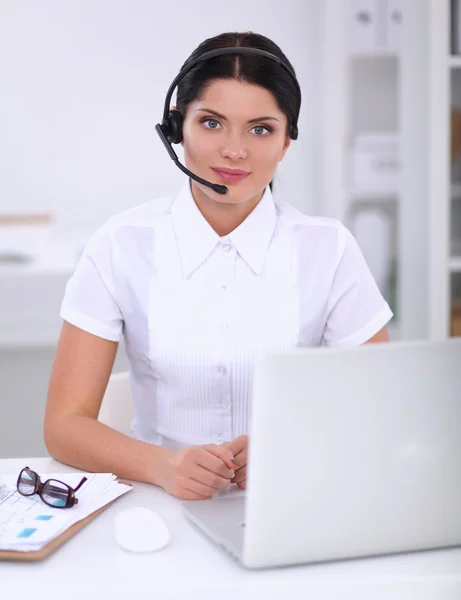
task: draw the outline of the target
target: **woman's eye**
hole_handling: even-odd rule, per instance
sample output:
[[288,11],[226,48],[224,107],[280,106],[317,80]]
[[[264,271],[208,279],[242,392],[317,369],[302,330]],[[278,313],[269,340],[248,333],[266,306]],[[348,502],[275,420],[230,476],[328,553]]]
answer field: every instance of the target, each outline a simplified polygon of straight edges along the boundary
[[257,136],[261,136],[266,135],[272,131],[267,127],[262,125],[256,125],[252,130]]
[[219,122],[214,119],[206,119],[202,121],[208,129],[216,129],[220,126]]

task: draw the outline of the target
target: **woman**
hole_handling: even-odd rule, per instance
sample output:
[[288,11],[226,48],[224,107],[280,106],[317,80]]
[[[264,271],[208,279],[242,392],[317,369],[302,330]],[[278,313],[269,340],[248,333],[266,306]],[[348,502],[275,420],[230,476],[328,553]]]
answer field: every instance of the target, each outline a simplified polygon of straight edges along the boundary
[[[275,55],[276,61],[260,55],[228,54],[197,62],[178,83],[176,115],[181,131],[170,136],[183,145],[186,166],[194,173],[177,197],[160,198],[111,218],[91,239],[67,288],[61,312],[64,322],[51,377],[45,420],[45,440],[50,453],[60,461],[91,471],[112,471],[125,478],[153,483],[182,499],[204,499],[234,483],[245,488],[248,437],[251,409],[251,378],[253,362],[266,351],[304,346],[356,346],[363,343],[388,340],[385,326],[393,314],[379,292],[352,235],[336,220],[307,217],[287,203],[273,201],[270,184],[296,133],[301,96],[291,65],[278,46],[269,39],[253,33],[226,33],[202,42],[183,66],[183,70],[209,51],[227,48],[256,48]],[[130,374],[135,413],[132,439],[96,421],[122,334],[130,362]],[[215,191],[206,182],[226,186],[227,193]]]

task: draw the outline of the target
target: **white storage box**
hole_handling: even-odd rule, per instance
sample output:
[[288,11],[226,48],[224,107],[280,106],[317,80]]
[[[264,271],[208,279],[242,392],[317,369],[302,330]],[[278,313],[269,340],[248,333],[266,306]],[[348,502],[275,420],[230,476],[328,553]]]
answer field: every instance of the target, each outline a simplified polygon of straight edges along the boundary
[[401,46],[400,41],[403,18],[402,9],[402,0],[387,0],[387,47],[390,52],[398,52]]
[[351,161],[351,190],[353,195],[367,196],[393,195],[398,193],[400,174],[399,141],[397,133],[362,133],[356,137],[352,146]]
[[384,36],[380,26],[380,21],[378,18],[378,4],[379,0],[349,0],[349,30],[350,48],[353,53],[370,53],[384,48],[385,44]]
[[353,54],[364,55],[377,55],[397,52],[400,47],[400,34],[402,18],[402,0],[349,0],[349,9],[348,22],[350,50]]

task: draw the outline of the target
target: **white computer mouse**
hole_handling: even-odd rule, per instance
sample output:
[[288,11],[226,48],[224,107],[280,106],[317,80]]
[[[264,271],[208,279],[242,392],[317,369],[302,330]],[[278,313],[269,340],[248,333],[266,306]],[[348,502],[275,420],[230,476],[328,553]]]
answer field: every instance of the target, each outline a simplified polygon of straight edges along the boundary
[[114,517],[115,536],[117,543],[126,550],[134,552],[150,552],[159,550],[165,547],[168,543],[170,539],[170,533],[163,519],[154,511],[150,509],[142,507],[134,507],[120,512]]

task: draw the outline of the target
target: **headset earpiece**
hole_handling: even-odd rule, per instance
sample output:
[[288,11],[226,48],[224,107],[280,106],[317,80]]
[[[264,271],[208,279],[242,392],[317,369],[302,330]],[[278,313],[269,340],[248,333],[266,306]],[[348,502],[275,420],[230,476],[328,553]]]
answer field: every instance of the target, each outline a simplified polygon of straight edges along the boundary
[[166,136],[169,142],[173,144],[178,144],[182,141],[183,137],[182,133],[183,117],[181,113],[177,110],[171,110],[168,115],[166,124],[165,129]]
[[290,131],[290,136],[292,140],[296,140],[298,137],[298,128],[296,125],[292,125]]

